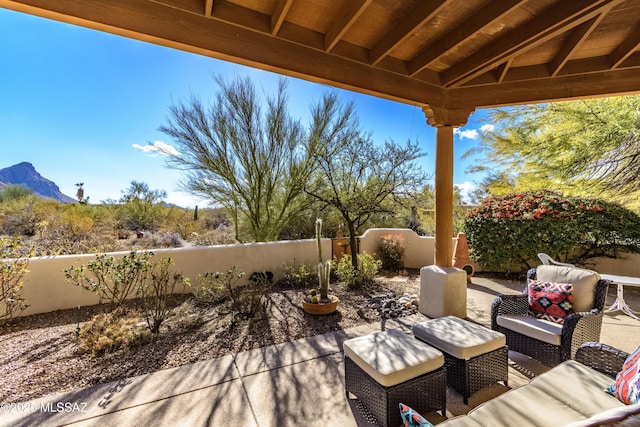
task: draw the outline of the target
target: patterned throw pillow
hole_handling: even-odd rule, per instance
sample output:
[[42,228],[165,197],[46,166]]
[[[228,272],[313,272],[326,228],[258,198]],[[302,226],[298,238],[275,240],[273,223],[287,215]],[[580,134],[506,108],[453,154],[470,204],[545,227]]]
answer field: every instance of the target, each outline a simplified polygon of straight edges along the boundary
[[573,313],[573,285],[571,284],[540,281],[530,279],[528,285],[528,291],[529,313],[534,317],[558,323],[563,325],[565,316]]
[[621,371],[617,374],[615,383],[608,388],[607,391],[616,397],[622,402],[629,405],[632,404],[640,403],[640,346],[635,351],[628,356],[624,363]]
[[434,426],[411,408],[403,403],[399,403],[400,413],[404,427],[432,427]]

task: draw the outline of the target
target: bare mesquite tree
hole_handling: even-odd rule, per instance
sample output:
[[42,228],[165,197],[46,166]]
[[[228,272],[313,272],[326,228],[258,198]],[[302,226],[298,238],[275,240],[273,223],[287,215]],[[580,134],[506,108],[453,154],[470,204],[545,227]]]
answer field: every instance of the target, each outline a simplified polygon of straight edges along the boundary
[[[381,145],[374,143],[369,134],[361,131],[357,125],[357,120],[352,118],[351,125],[346,128],[351,131],[336,137],[325,137],[322,132],[311,137],[311,141],[317,139],[329,142],[321,145],[323,149],[314,151],[314,157],[318,168],[313,180],[304,188],[307,194],[326,206],[330,206],[339,212],[349,232],[351,254],[357,254],[356,233],[374,214],[394,214],[399,205],[410,200],[424,185],[427,178],[415,161],[425,155],[417,144],[410,141],[404,146],[388,141]],[[334,116],[320,109],[314,109],[314,121],[323,122],[325,116]],[[352,256],[352,266],[357,272],[358,266],[357,256]]]
[[351,129],[354,123],[353,105],[340,106],[335,94],[325,95],[313,109],[316,113],[308,131],[288,113],[287,83],[283,78],[279,81],[277,93],[263,101],[248,78],[227,82],[220,76],[214,78],[220,89],[211,106],[206,107],[195,97],[181,104],[170,107],[170,116],[167,124],[159,129],[174,139],[178,153],[168,153],[170,166],[184,170],[187,176],[182,186],[188,191],[225,207],[234,218],[237,239],[239,218],[247,223],[252,238],[256,241],[276,240],[284,226],[308,208],[308,199],[303,190],[316,168],[319,153],[326,154],[336,139],[344,143],[357,133]]

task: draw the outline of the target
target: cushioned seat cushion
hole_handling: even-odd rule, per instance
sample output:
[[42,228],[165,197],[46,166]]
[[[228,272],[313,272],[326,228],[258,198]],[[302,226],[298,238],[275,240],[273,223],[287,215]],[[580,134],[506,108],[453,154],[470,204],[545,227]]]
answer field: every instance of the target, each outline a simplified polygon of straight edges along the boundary
[[595,291],[597,283],[600,279],[600,275],[594,271],[583,269],[552,265],[541,265],[536,268],[536,277],[537,281],[573,284],[573,308],[575,312],[588,312],[593,308],[595,297]]
[[377,382],[386,387],[390,387],[435,370],[444,365],[444,356],[440,351],[399,330],[388,330],[346,340],[343,345],[345,354],[364,371]]
[[526,336],[533,338],[546,343],[558,346],[561,345],[561,335],[563,325],[556,323],[528,316],[510,315],[505,316],[497,316],[496,321],[499,326],[503,327]]
[[606,391],[607,386],[611,384],[612,378],[592,369],[574,360],[569,360],[531,381],[528,387],[534,387],[575,410],[589,417],[605,410],[625,406]]
[[635,404],[633,405],[625,405],[607,410],[594,415],[587,419],[569,424],[564,427],[596,427],[600,426],[617,427],[636,427],[640,425],[640,404]]
[[413,333],[417,338],[430,344],[458,359],[469,359],[489,352],[500,348],[506,346],[506,339],[504,334],[454,316],[446,316],[414,324],[412,328]]
[[[542,426],[548,427],[563,426],[569,423],[582,420],[586,418],[583,414],[567,406],[545,392],[530,386],[523,386],[505,393],[484,403],[469,412],[469,416],[483,426],[489,427]],[[449,424],[445,422],[442,427]]]

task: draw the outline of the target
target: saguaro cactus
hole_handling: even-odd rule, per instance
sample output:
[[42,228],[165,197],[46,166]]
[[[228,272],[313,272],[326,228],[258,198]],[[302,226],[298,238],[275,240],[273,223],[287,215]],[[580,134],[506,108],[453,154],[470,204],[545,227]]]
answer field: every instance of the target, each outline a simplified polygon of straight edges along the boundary
[[323,263],[322,252],[321,236],[322,228],[322,220],[318,218],[315,225],[316,231],[317,248],[319,261],[318,266],[318,271],[320,294],[320,299],[324,300],[328,299],[328,292],[330,277],[331,261],[329,260]]

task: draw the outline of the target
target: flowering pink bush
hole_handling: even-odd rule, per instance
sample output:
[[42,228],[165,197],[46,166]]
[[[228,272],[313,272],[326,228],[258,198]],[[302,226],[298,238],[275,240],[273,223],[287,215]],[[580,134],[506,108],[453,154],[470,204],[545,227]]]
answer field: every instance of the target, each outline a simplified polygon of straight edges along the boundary
[[622,206],[599,199],[567,197],[558,192],[544,190],[540,191],[530,191],[485,199],[480,206],[468,212],[464,227],[470,247],[470,257],[479,263],[484,269],[492,271],[512,271],[515,267],[525,270],[537,264],[537,253],[542,252],[575,264],[583,264],[590,258],[602,256],[615,257],[621,252],[640,253],[640,217]]

